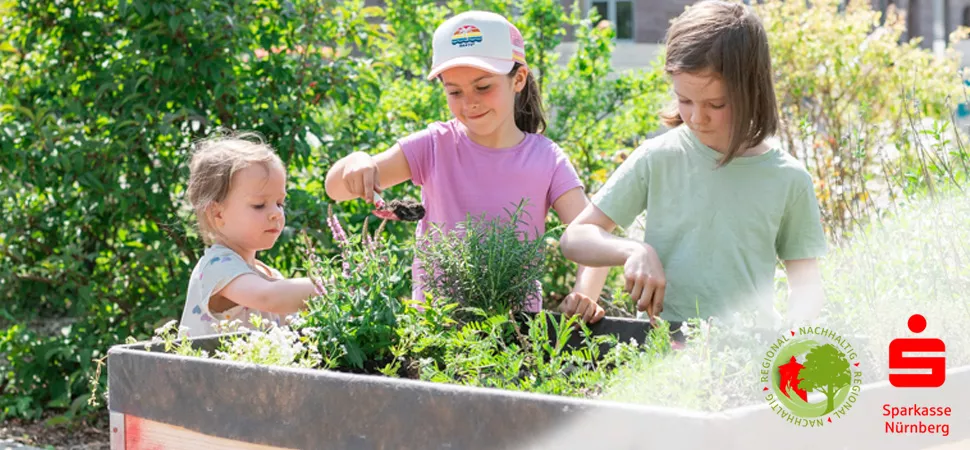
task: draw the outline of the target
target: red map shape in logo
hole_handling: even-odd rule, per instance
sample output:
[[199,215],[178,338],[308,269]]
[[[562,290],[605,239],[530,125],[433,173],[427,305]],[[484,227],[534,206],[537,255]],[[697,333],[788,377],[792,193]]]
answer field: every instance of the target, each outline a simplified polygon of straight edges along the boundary
[[779,383],[779,387],[781,391],[786,397],[791,398],[789,390],[794,392],[798,397],[807,402],[807,391],[798,387],[801,380],[799,376],[800,371],[805,367],[796,361],[796,357],[792,356],[790,362],[778,367],[780,376]]

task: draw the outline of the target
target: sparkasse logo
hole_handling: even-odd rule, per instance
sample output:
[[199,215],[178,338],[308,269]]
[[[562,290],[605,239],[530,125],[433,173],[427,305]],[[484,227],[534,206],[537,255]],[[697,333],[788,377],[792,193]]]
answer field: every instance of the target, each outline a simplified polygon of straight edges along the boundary
[[[946,369],[945,344],[940,338],[922,338],[908,337],[893,339],[889,345],[889,381],[892,386],[899,388],[940,388],[946,381]],[[885,433],[890,434],[913,434],[930,435],[937,434],[945,437],[950,435],[950,420],[954,409],[948,405],[918,404],[895,405],[886,403],[882,408],[882,415],[888,418],[885,423]],[[916,334],[922,333],[927,327],[926,317],[914,313],[907,321],[908,330]],[[906,355],[906,353],[920,353],[919,356]],[[910,371],[901,373],[901,369]]]
[[[903,352],[942,353],[946,350],[945,343],[939,338],[898,338],[891,341],[889,347],[889,383],[896,387],[910,387],[933,388],[942,386],[946,378],[946,360],[945,355],[935,356],[906,356]],[[921,314],[913,314],[906,323],[911,332],[918,334],[924,331],[927,325],[926,319]],[[929,370],[929,373],[904,373],[894,372],[895,369],[920,369]]]

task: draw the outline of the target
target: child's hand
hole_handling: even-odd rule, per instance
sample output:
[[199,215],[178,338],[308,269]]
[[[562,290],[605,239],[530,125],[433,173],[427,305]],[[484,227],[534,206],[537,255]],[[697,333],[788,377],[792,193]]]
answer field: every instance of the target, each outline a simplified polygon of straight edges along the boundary
[[626,281],[625,290],[629,292],[632,300],[636,300],[638,311],[646,311],[651,320],[663,311],[663,300],[666,283],[664,271],[658,256],[653,248],[646,243],[636,249],[627,259],[624,266],[624,277]]
[[375,192],[383,192],[379,185],[379,167],[371,156],[362,152],[355,152],[347,157],[347,158],[341,178],[345,186],[346,190],[356,198],[363,198],[369,203],[375,204],[374,195]]
[[580,315],[582,320],[587,323],[593,323],[597,322],[605,316],[605,310],[594,301],[584,294],[577,292],[571,292],[560,304],[558,310],[567,316]]

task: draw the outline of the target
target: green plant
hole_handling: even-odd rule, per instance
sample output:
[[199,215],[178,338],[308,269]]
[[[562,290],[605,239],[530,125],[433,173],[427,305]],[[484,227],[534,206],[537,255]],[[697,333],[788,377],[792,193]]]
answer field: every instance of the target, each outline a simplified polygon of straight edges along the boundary
[[478,309],[497,314],[523,310],[525,303],[539,294],[538,282],[544,271],[545,236],[531,237],[538,230],[523,230],[526,200],[522,200],[513,210],[506,209],[506,217],[499,216],[490,219],[483,215],[479,217],[468,216],[467,220],[451,230],[443,230],[437,226],[428,231],[417,244],[417,252],[427,274],[422,283],[437,298],[453,300],[462,306]]
[[367,362],[380,361],[388,356],[388,348],[396,343],[397,316],[402,308],[400,297],[407,295],[410,280],[403,276],[405,260],[396,252],[381,244],[380,229],[372,236],[367,231],[348,237],[331,209],[329,213],[329,225],[335,241],[341,248],[341,254],[332,260],[320,260],[312,250],[308,251],[308,274],[317,284],[317,295],[307,303],[307,310],[301,314],[297,327],[302,333],[317,336],[321,354],[340,354],[339,366],[362,369]]
[[[2,410],[0,416],[12,416],[40,418],[45,408],[61,411],[56,422],[74,418],[84,406],[88,397],[82,396],[90,388],[82,377],[85,372],[78,370],[64,370],[75,365],[85,368],[94,366],[92,360],[101,353],[85,346],[91,341],[73,342],[70,338],[71,328],[68,324],[48,337],[21,324],[11,324],[0,337],[0,355],[4,360],[0,366],[4,369],[0,376],[0,389],[3,393],[0,403]],[[34,392],[45,392],[45,396],[41,398],[31,397]]]
[[[363,297],[331,295],[334,290],[360,288],[354,281],[333,283],[334,272],[345,278],[358,271],[374,276],[374,266],[363,267],[360,262],[373,261],[386,266],[386,260],[379,257],[356,259],[354,253],[372,256],[381,246],[369,236],[356,240],[347,239],[335,218],[331,217],[331,226],[338,242],[342,243],[343,251],[338,261],[322,262],[311,253],[307,257],[318,269],[309,270],[318,281],[319,296],[313,299],[307,312],[293,319],[289,325],[277,326],[254,317],[249,330],[242,330],[237,322],[220,323],[220,331],[225,334],[212,354],[193,346],[190,341],[181,339],[176,320],[157,329],[145,347],[188,357],[219,359],[257,365],[378,372],[386,376],[403,376],[430,381],[583,397],[594,396],[616,369],[639,353],[638,343],[619,343],[611,336],[592,336],[588,328],[575,317],[553,316],[545,311],[532,316],[508,312],[496,315],[472,307],[460,308],[457,303],[441,302],[436,308],[427,308],[419,301],[404,301],[395,312],[379,305],[398,305],[387,298],[377,297],[377,306]],[[669,338],[654,332],[652,349],[670,350]],[[574,333],[581,333],[583,337],[580,347],[570,348],[565,345]],[[99,388],[97,375],[91,378],[95,399]],[[357,324],[347,311],[365,316]],[[465,309],[464,321],[455,320],[456,312]],[[389,356],[377,350],[378,345],[387,345]],[[351,321],[351,327],[336,326],[340,320]],[[602,344],[609,344],[609,352],[601,354]],[[361,360],[350,357],[355,348]],[[371,329],[354,326],[369,322]],[[393,316],[393,322],[375,323],[388,318]],[[393,337],[385,334],[387,329],[393,329]],[[322,308],[326,303],[336,308]],[[343,263],[351,260],[359,265]]]
[[[669,335],[655,331],[645,346],[635,342],[619,343],[611,336],[594,336],[576,317],[554,316],[546,311],[532,315],[510,312],[496,314],[443,301],[431,309],[419,301],[406,301],[395,315],[392,337],[387,337],[387,354],[362,350],[363,365],[344,357],[353,344],[364,348],[360,335],[334,334],[331,328],[318,326],[322,323],[312,310],[292,324],[293,332],[285,326],[269,330],[233,335],[223,338],[214,356],[222,359],[267,365],[294,366],[357,371],[438,382],[580,397],[594,397],[608,384],[610,377],[626,363],[639,357],[642,350],[659,354],[671,351]],[[329,356],[317,353],[311,342],[328,342]],[[566,346],[576,332],[583,337],[577,347]],[[186,354],[185,350],[177,345],[166,345],[165,350]],[[196,351],[195,356],[209,357]]]
[[414,365],[414,361],[441,360],[444,356],[444,343],[449,333],[453,333],[459,323],[453,317],[457,303],[445,302],[440,302],[432,308],[426,308],[424,302],[417,300],[404,301],[404,308],[398,316],[397,341],[390,349],[393,359],[383,367],[379,369],[381,373],[387,376],[397,376],[403,372],[409,374],[410,378],[418,378]]
[[[670,351],[669,336],[653,332],[652,339],[659,344],[652,347],[642,347],[637,343],[618,343],[613,336],[592,336],[587,328],[574,317],[554,316],[547,312],[541,312],[533,316],[519,316],[513,313],[491,314],[479,309],[467,308],[462,322],[455,320],[452,314],[460,309],[457,303],[448,302],[434,308],[419,308],[410,303],[399,317],[399,343],[392,348],[393,361],[380,370],[384,375],[397,376],[403,373],[410,377],[428,381],[579,397],[595,397],[608,382],[609,378],[627,362],[637,357],[642,350],[665,352]],[[574,349],[565,345],[576,332],[582,334],[581,344]],[[609,349],[605,354],[600,352],[603,344]]]
[[[637,342],[619,343],[611,336],[592,336],[588,328],[575,317],[553,316],[547,312],[522,316],[511,312],[495,315],[479,309],[467,308],[460,323],[454,316],[460,308],[455,302],[441,303],[437,308],[423,308],[421,302],[409,301],[396,315],[393,337],[389,339],[388,353],[363,353],[364,365],[343,357],[343,349],[355,345],[363,346],[357,336],[334,335],[326,328],[318,327],[312,312],[289,327],[273,327],[269,330],[229,335],[220,340],[220,346],[212,356],[191,348],[185,341],[174,342],[174,332],[155,339],[154,343],[163,342],[165,351],[198,357],[209,357],[255,364],[358,371],[437,382],[591,398],[598,394],[614,372],[645,349],[655,352],[670,352],[669,336],[655,332],[651,338],[652,345],[641,347]],[[574,332],[582,334],[581,344],[574,348],[566,346]],[[313,343],[328,342],[326,354],[321,355]],[[608,351],[602,354],[602,345],[607,345]]]
[[[582,347],[574,349],[564,348],[569,336],[575,332],[576,318],[562,318],[550,321],[549,313],[541,312],[527,319],[521,326],[507,315],[490,315],[478,310],[478,319],[466,323],[443,341],[443,354],[440,360],[420,360],[419,369],[422,379],[437,382],[446,382],[521,391],[574,396],[591,396],[609,373],[605,370],[598,370],[599,343],[610,339],[605,336],[591,337],[587,335]],[[522,328],[528,329],[524,335]]]

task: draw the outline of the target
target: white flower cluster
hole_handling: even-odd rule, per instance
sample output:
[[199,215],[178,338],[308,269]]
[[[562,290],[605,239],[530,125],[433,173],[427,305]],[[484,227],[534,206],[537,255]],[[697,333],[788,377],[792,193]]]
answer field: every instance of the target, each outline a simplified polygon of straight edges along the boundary
[[315,345],[306,343],[301,338],[299,333],[285,326],[272,326],[266,331],[257,330],[245,335],[231,337],[216,353],[216,358],[254,364],[293,367],[314,367],[320,363],[321,358]]

